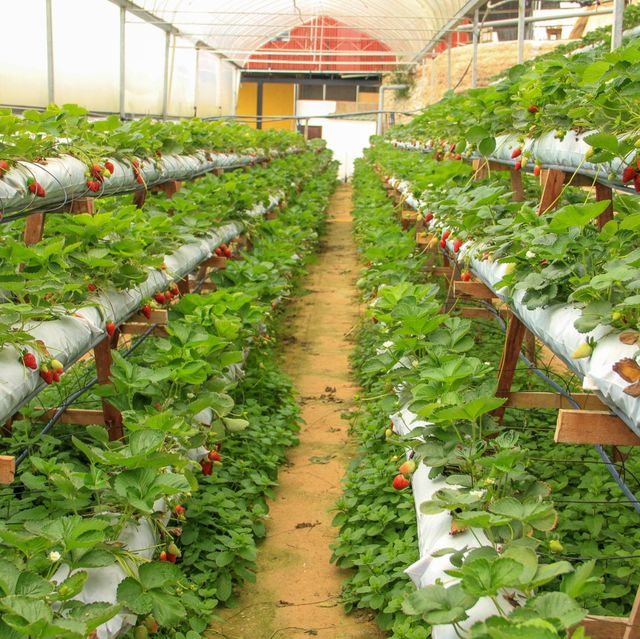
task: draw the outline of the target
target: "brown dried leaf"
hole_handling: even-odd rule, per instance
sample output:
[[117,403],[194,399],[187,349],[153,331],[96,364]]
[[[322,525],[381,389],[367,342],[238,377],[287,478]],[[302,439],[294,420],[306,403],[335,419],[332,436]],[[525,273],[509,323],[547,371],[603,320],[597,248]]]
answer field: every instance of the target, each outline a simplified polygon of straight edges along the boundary
[[631,331],[626,331],[622,332],[619,336],[619,340],[623,343],[629,345],[633,345],[639,342],[640,334],[636,331]]
[[631,383],[635,383],[640,381],[640,367],[634,359],[630,358],[624,358],[613,365],[613,370],[625,380]]

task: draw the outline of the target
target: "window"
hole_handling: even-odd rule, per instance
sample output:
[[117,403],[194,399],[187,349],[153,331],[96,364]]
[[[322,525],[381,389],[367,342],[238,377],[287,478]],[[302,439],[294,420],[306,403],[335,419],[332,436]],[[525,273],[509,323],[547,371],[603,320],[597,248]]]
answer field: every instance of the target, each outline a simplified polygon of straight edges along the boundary
[[326,90],[326,100],[344,101],[355,102],[357,92],[356,85],[348,85],[327,85]]
[[302,84],[299,88],[299,100],[323,100],[323,84]]

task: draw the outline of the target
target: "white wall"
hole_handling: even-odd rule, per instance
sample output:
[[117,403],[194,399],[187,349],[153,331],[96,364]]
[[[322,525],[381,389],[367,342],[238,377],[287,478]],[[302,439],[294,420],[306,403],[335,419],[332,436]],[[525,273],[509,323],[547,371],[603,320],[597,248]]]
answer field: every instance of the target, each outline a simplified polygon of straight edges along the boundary
[[[322,126],[322,137],[327,143],[327,147],[333,151],[335,159],[341,163],[339,177],[343,179],[352,175],[353,171],[353,163],[355,159],[362,156],[363,150],[369,146],[369,137],[375,134],[376,128],[375,121],[352,120],[317,117],[310,117],[309,126]],[[297,115],[302,116],[320,116],[334,113],[336,109],[336,101],[299,100],[297,104]]]

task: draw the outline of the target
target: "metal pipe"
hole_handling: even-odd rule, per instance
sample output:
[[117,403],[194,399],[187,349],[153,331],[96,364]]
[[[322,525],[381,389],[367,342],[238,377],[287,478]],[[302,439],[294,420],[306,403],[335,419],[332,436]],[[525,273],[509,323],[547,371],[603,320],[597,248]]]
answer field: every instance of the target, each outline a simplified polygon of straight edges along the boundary
[[197,117],[197,113],[199,100],[199,86],[200,64],[200,48],[196,46],[195,72],[194,95],[194,117]]
[[479,34],[479,10],[477,7],[474,12],[473,32],[472,39],[473,52],[472,55],[472,63],[471,88],[477,88],[478,64],[478,56]]
[[383,123],[384,101],[384,95],[385,91],[398,90],[405,89],[409,85],[403,84],[397,84],[393,85],[389,85],[381,86],[379,91],[378,106],[376,135],[382,135]]
[[46,0],[46,22],[47,44],[47,73],[48,95],[48,103],[55,103],[55,87],[54,64],[53,22],[52,19],[52,0]]
[[623,35],[623,20],[625,4],[625,0],[614,0],[612,33],[611,46],[612,51],[621,46]]
[[448,58],[447,62],[448,64],[447,75],[447,79],[448,89],[451,90],[452,88],[452,35],[449,31],[448,38]]
[[[595,16],[602,15],[608,15],[613,13],[613,9],[609,8],[603,8],[592,11],[575,11],[552,15],[532,16],[526,16],[524,20],[525,24],[530,24],[534,23],[564,19]],[[518,23],[518,18],[505,19],[489,21],[483,23],[483,28],[510,26],[516,26]],[[473,25],[460,25],[456,30],[465,32],[473,30]]]
[[518,11],[518,28],[517,32],[518,44],[518,64],[522,64],[524,62],[525,40],[525,26],[526,0],[519,0]]
[[171,32],[167,31],[165,35],[165,51],[164,70],[163,87],[162,110],[162,119],[167,120],[168,111],[169,89],[169,62],[170,56]]
[[125,115],[125,103],[126,81],[126,15],[127,11],[125,6],[120,6],[120,28],[119,35],[120,39],[119,68],[119,110],[121,119],[124,119]]

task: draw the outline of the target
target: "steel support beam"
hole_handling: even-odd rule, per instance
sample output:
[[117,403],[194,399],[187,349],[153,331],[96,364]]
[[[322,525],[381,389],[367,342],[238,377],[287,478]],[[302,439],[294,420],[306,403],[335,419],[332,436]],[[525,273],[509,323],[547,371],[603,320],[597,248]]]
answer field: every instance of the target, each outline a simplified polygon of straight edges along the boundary
[[52,0],[46,0],[46,22],[47,44],[47,70],[48,102],[53,104],[55,101],[55,80],[54,57],[53,27],[52,8]]
[[611,46],[611,50],[614,50],[621,46],[623,35],[623,17],[625,5],[625,0],[614,0],[612,33]]
[[165,35],[165,49],[164,68],[163,87],[162,110],[162,119],[166,121],[168,114],[169,90],[170,51],[172,33],[168,30]]
[[474,14],[472,41],[472,45],[473,49],[472,56],[471,81],[471,88],[477,88],[478,72],[478,57],[479,35],[480,35],[479,28],[479,9],[476,7]]
[[518,64],[522,64],[524,62],[525,42],[525,34],[526,0],[519,0],[518,9],[518,29],[517,33],[518,43]]
[[122,120],[125,116],[125,104],[126,82],[126,15],[127,11],[126,7],[122,6],[120,8],[120,18],[119,43],[120,47],[119,56],[119,112]]

